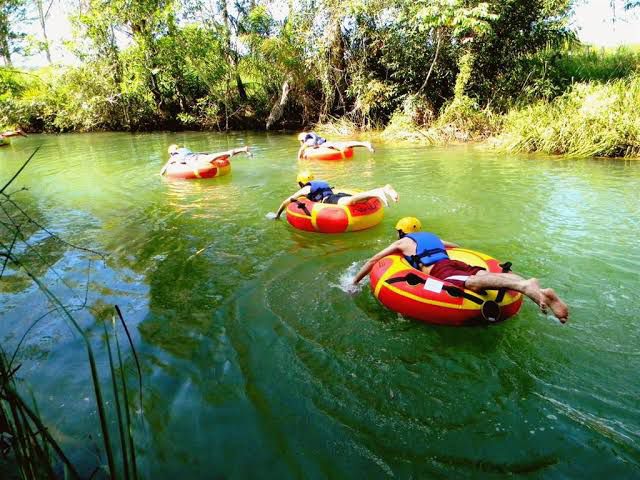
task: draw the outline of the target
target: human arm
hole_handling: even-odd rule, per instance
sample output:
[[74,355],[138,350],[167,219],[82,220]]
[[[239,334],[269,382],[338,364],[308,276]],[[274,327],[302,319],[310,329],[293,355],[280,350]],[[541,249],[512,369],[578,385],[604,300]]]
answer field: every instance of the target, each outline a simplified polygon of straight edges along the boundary
[[4,132],[1,134],[0,135],[4,137],[22,136],[26,137],[27,135],[20,129],[16,129],[18,130]]
[[303,158],[303,153],[306,149],[308,147],[304,144],[302,144],[298,152],[297,157],[299,159]]
[[305,186],[289,197],[284,200],[281,204],[274,218],[274,220],[278,220],[282,213],[288,204],[296,200],[300,197],[309,194],[311,190],[309,186]]
[[375,263],[386,256],[398,251],[401,251],[402,239],[392,243],[392,244],[376,254],[367,261],[353,279],[352,283],[355,285],[359,283],[365,276],[369,274]]

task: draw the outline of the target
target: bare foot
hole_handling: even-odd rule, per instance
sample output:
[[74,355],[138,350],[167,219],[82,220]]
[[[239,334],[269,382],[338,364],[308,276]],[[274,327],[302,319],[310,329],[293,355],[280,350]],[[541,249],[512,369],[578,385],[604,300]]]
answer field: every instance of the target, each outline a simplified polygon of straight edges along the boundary
[[552,311],[555,316],[559,319],[561,323],[565,323],[568,320],[569,312],[567,305],[559,298],[553,289],[549,288],[540,290],[541,295],[544,304],[548,306]]

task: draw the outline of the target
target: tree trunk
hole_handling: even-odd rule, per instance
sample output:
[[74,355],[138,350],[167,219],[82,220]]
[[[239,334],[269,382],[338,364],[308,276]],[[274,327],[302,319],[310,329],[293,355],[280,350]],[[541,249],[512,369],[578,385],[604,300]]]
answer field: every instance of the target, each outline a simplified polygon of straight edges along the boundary
[[159,71],[156,62],[157,53],[155,41],[152,35],[148,30],[146,21],[142,20],[138,23],[130,23],[130,27],[133,33],[134,39],[143,52],[144,58],[144,64],[148,73],[148,87],[153,97],[159,113],[164,120],[169,116],[169,112],[165,108],[163,96],[159,86],[158,77]]
[[236,84],[238,91],[239,96],[242,101],[246,101],[248,97],[247,98],[246,90],[244,86],[240,76],[237,72],[237,66],[236,69]]
[[247,97],[246,90],[238,72],[238,63],[237,52],[232,48],[231,39],[231,24],[228,9],[227,0],[222,0],[221,5],[223,20],[226,30],[225,43],[225,47],[227,60],[232,70],[234,71],[236,87],[238,91],[238,95],[241,101],[246,101]]
[[441,44],[441,35],[438,29],[436,33],[437,40],[435,53],[434,58],[431,64],[427,75],[424,82],[420,88],[417,93],[420,93],[426,87],[435,65],[437,61]]
[[47,12],[44,12],[42,0],[36,0],[38,11],[39,18],[44,40],[44,47],[46,56],[49,64],[51,65],[52,63],[49,45],[49,42],[46,30],[46,18],[53,2],[53,0],[52,1],[47,9]]
[[9,42],[9,33],[10,31],[9,20],[6,14],[0,11],[0,55],[3,59],[6,66],[12,67],[11,54]]
[[[8,67],[12,67],[13,65],[11,59],[10,53],[8,51],[8,46],[4,45],[0,46],[0,50],[2,50],[2,57],[6,66]],[[6,41],[0,42],[6,44]]]
[[287,77],[283,84],[280,98],[278,102],[274,104],[269,115],[266,125],[266,129],[269,130],[271,126],[281,119],[283,115],[285,106],[287,104],[290,91],[290,84],[291,78]]
[[342,114],[346,113],[345,93],[347,89],[346,73],[347,69],[345,58],[346,47],[344,38],[341,30],[342,20],[341,16],[336,16],[332,31],[331,48],[331,57],[330,66],[332,70],[331,75],[333,78],[334,86],[338,99],[338,103],[337,107],[342,110]]
[[462,99],[465,95],[465,91],[470,79],[472,77],[475,59],[472,52],[470,50],[466,50],[458,61],[459,70],[454,87],[454,101]]

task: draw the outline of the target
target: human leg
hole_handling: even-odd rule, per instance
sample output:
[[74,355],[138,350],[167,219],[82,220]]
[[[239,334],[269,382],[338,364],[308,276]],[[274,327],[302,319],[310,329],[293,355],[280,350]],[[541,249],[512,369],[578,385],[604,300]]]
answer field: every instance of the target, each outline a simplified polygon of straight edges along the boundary
[[[517,281],[522,279],[524,278],[516,274],[508,272],[504,272],[506,273],[499,273],[506,278],[510,278]],[[487,271],[483,269],[476,272],[475,275],[484,275],[489,274],[492,273]]]
[[375,151],[374,150],[370,142],[362,142],[352,141],[350,142],[345,142],[344,144],[344,148],[362,147],[366,148],[371,152]]
[[538,280],[534,278],[526,279],[514,274],[482,272],[471,276],[465,281],[465,287],[471,290],[475,291],[504,288],[517,291],[525,295],[533,301],[545,312],[547,307],[551,309],[554,315],[563,323],[567,321],[569,313],[567,305],[558,297],[554,290],[549,288],[541,289]]
[[392,201],[397,202],[400,197],[393,187],[387,184],[383,187],[378,188],[363,192],[357,193],[348,197],[341,198],[338,202],[339,205],[349,205],[366,200],[370,198],[377,198],[386,206],[388,206],[387,195]]
[[340,204],[340,200],[344,198],[351,197],[351,194],[343,193],[341,192],[336,194],[332,194],[322,200],[322,203],[329,204]]

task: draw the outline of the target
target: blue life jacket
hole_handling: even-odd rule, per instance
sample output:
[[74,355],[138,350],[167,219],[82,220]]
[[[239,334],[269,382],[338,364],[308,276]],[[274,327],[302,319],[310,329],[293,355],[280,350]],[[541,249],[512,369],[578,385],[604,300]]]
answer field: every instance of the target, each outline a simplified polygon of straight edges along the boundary
[[311,190],[309,195],[306,195],[308,199],[314,202],[321,202],[325,198],[333,194],[333,192],[330,186],[327,182],[319,180],[309,182],[304,186],[310,186]]
[[313,146],[318,146],[326,142],[326,139],[323,138],[313,132],[312,132],[305,134],[304,141],[306,145],[308,140],[312,140],[313,144]]
[[429,266],[443,259],[449,258],[442,240],[435,234],[427,232],[417,232],[405,235],[416,243],[416,254],[412,256],[405,256],[405,259],[415,268],[419,270],[421,266]]

